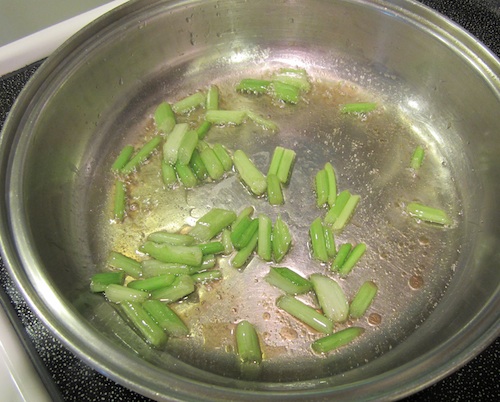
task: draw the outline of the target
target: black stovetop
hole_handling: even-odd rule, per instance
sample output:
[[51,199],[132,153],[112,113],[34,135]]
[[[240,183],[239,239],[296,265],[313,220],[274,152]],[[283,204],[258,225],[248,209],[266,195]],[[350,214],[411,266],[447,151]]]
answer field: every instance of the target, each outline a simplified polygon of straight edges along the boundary
[[[47,329],[31,310],[17,289],[0,259],[0,300],[48,389],[49,394],[54,401],[148,401],[150,400],[119,385],[88,366],[62,345]],[[404,399],[409,402],[440,401],[500,401],[500,383],[499,379],[500,355],[500,342],[498,338],[491,346],[462,368],[443,380],[416,394]],[[420,2],[431,7],[449,17],[474,35],[500,57],[500,0],[420,0]],[[43,61],[42,61],[0,78],[0,130],[15,100],[26,83]]]

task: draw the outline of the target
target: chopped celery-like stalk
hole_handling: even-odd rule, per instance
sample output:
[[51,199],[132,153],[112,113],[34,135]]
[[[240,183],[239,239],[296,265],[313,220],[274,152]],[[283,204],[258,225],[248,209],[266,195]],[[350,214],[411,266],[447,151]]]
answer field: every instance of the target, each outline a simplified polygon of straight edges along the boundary
[[363,333],[364,329],[360,327],[350,327],[327,336],[319,339],[313,342],[311,346],[313,350],[317,353],[326,353],[340,347],[345,345],[351,342]]
[[339,231],[343,229],[351,218],[358,203],[360,199],[360,195],[351,195],[338,217],[332,225],[332,231]]
[[193,171],[193,172],[199,181],[204,181],[208,176],[208,172],[205,166],[198,150],[196,148],[193,152],[189,165]]
[[309,232],[311,240],[312,255],[314,259],[316,259],[322,262],[328,262],[329,258],[328,252],[326,246],[325,233],[321,219],[319,217],[314,220],[310,226]]
[[278,131],[279,128],[277,124],[273,121],[269,119],[267,119],[252,111],[246,110],[246,114],[250,120],[251,120],[256,124],[267,130],[272,131]]
[[180,123],[175,125],[175,126],[171,132],[168,136],[163,146],[163,160],[167,163],[174,166],[177,161],[178,157],[178,151],[180,147],[184,137],[189,130],[189,125],[186,123]]
[[241,234],[241,235],[237,237],[235,235],[235,239],[233,242],[234,247],[239,250],[240,249],[244,248],[252,239],[254,235],[254,234],[258,232],[258,227],[259,223],[258,219],[253,219]]
[[210,85],[210,86],[207,92],[206,109],[209,110],[215,110],[219,109],[219,92],[218,87],[214,85]]
[[185,336],[189,334],[189,329],[177,314],[166,304],[158,300],[148,300],[143,303],[144,309],[163,330],[167,332],[168,335],[176,337]]
[[243,79],[237,84],[236,89],[237,91],[250,93],[257,94],[263,94],[267,92],[270,86],[271,82],[267,80],[247,78],[248,79]]
[[254,326],[250,323],[245,320],[239,322],[236,327],[235,333],[236,335],[237,352],[241,362],[260,363],[262,360],[262,354],[261,350],[258,336]]
[[195,92],[195,93],[184,98],[176,102],[172,106],[172,110],[177,114],[183,114],[188,113],[200,106],[205,106],[206,96],[203,92]]
[[176,276],[173,274],[165,274],[145,279],[139,279],[132,281],[127,284],[127,287],[134,289],[143,291],[150,292],[163,287],[168,286],[173,283]]
[[272,79],[275,81],[279,81],[286,84],[291,85],[298,88],[302,91],[307,92],[311,89],[311,83],[309,82],[307,73],[304,69],[290,68],[282,68],[277,72],[273,74]]
[[279,168],[284,152],[284,148],[280,146],[277,146],[274,151],[271,160],[270,165],[268,171],[268,175],[272,174],[277,175],[278,173]]
[[120,180],[115,180],[115,189],[114,198],[113,211],[114,219],[121,222],[124,218],[126,213],[126,186],[124,182]]
[[352,250],[347,257],[345,261],[342,265],[338,270],[339,274],[344,277],[351,271],[354,266],[364,254],[366,250],[366,244],[362,243],[358,243]]
[[294,104],[298,103],[300,94],[300,90],[298,87],[276,80],[272,80],[272,89],[271,93],[273,97],[284,102]]
[[259,229],[258,240],[257,255],[265,261],[271,261],[272,257],[272,221],[267,215],[263,214],[259,214],[258,218],[259,222]]
[[272,244],[274,259],[274,261],[279,263],[284,257],[288,252],[291,246],[292,239],[291,236],[290,231],[287,225],[281,218],[279,215],[274,225],[272,233]]
[[248,260],[256,248],[258,241],[258,231],[256,231],[251,239],[246,246],[240,249],[233,258],[231,262],[231,265],[236,268],[241,268]]
[[198,272],[200,273],[192,274],[191,276],[196,283],[206,283],[211,282],[222,279],[222,272],[219,270],[209,270],[211,271]]
[[219,208],[213,208],[206,214],[199,219],[189,234],[196,238],[200,242],[207,242],[217,235],[225,228],[232,224],[236,218],[236,214],[232,211]]
[[233,157],[233,161],[242,181],[247,185],[252,193],[259,196],[263,194],[267,189],[267,182],[266,178],[258,168],[254,164],[242,150],[235,150]]
[[225,172],[224,167],[214,151],[211,147],[206,147],[200,151],[200,156],[210,177],[214,180],[218,180],[223,177]]
[[135,278],[139,278],[142,272],[141,267],[141,263],[133,259],[115,251],[111,251],[107,259],[107,264],[113,267],[121,270],[131,277]]
[[332,225],[338,218],[340,214],[344,208],[347,202],[351,197],[351,193],[347,190],[343,190],[337,197],[333,205],[327,213],[324,219],[324,222],[329,225]]
[[198,135],[198,138],[201,140],[207,135],[212,125],[213,124],[207,121],[204,121],[198,128],[196,131]]
[[352,248],[352,244],[348,243],[343,243],[339,248],[332,264],[332,265],[331,269],[334,271],[338,271],[342,266],[346,260]]
[[192,273],[196,273],[204,271],[213,268],[216,264],[217,260],[216,259],[215,254],[205,254],[202,259],[202,263],[200,267],[199,268],[193,267],[192,268]]
[[192,170],[189,165],[184,165],[178,162],[175,165],[175,170],[178,177],[180,181],[185,188],[193,188],[197,185],[198,181],[196,176]]
[[282,157],[279,166],[278,170],[277,175],[282,184],[286,184],[289,182],[291,175],[296,156],[296,152],[291,149],[284,149]]
[[143,302],[148,299],[150,293],[143,291],[116,284],[111,284],[106,287],[104,292],[106,299],[111,302],[116,303],[120,303],[124,302],[131,301]]
[[205,120],[213,124],[220,125],[241,125],[247,116],[246,111],[238,110],[207,110],[205,116]]
[[175,168],[164,160],[162,160],[161,165],[161,170],[162,180],[166,187],[173,187],[177,182],[177,176],[175,170]]
[[203,256],[199,246],[190,246],[172,245],[165,243],[156,243],[151,241],[147,241],[141,246],[140,250],[145,253],[158,260],[169,263],[176,263],[197,266],[201,265]]
[[336,251],[335,239],[332,231],[329,226],[325,225],[323,225],[325,241],[325,244],[327,252],[329,258],[331,258],[335,257],[337,252]]
[[178,233],[172,233],[165,231],[157,231],[152,233],[147,236],[147,240],[153,241],[157,243],[166,243],[174,245],[181,245],[188,246],[194,243],[195,239],[191,235]]
[[377,104],[373,102],[360,102],[356,103],[350,103],[341,105],[340,109],[341,113],[347,114],[348,113],[366,113],[375,110],[377,106]]
[[170,104],[166,102],[161,102],[157,107],[154,113],[154,119],[157,129],[161,132],[165,134],[169,134],[175,126],[176,122],[175,115],[172,109]]
[[181,141],[180,145],[178,149],[178,153],[177,162],[184,165],[188,165],[191,159],[193,153],[198,143],[198,134],[193,130],[188,130],[183,137]]
[[337,196],[337,190],[336,175],[333,167],[331,163],[327,162],[324,167],[324,169],[326,173],[328,184],[328,195],[327,202],[329,206],[330,207],[331,207],[335,204]]
[[218,254],[223,252],[224,251],[224,247],[221,241],[214,241],[213,242],[205,243],[197,245],[199,246],[201,250],[203,255],[214,254]]
[[122,271],[118,271],[114,272],[102,272],[94,274],[91,278],[90,284],[90,288],[91,292],[104,292],[107,286],[111,284],[123,285],[125,277],[125,273]]
[[419,145],[415,148],[410,161],[410,167],[415,170],[418,170],[421,166],[423,162],[425,152],[423,147]]
[[378,291],[377,285],[372,281],[365,281],[361,286],[351,302],[349,312],[351,317],[355,319],[362,317],[365,313],[371,304]]
[[270,284],[274,286],[279,288],[289,294],[300,294],[305,293],[311,290],[312,286],[311,282],[297,273],[286,267],[271,267],[269,272],[264,279]]
[[115,160],[111,167],[111,171],[116,172],[117,172],[121,171],[126,164],[127,164],[131,157],[134,151],[134,147],[131,145],[127,145],[122,149],[120,153]]
[[195,291],[195,283],[191,276],[187,275],[181,275],[177,276],[172,284],[166,287],[155,290],[151,294],[151,299],[161,300],[168,303],[171,303],[181,299]]
[[323,168],[316,173],[315,179],[315,186],[316,200],[316,204],[319,208],[323,206],[327,203],[329,191],[328,186],[328,181],[326,172]]
[[419,203],[410,203],[406,205],[406,210],[409,215],[418,219],[432,223],[444,225],[451,225],[452,221],[449,217],[444,210],[432,207],[427,206]]
[[219,143],[215,143],[212,148],[217,157],[221,163],[225,171],[229,171],[232,169],[233,163],[232,159],[229,153],[223,145]]
[[276,302],[277,307],[284,310],[297,319],[317,331],[327,334],[331,333],[333,330],[333,322],[310,306],[290,295],[282,295]]
[[[185,274],[191,274],[194,268],[185,264],[173,263],[167,263],[154,259],[148,259],[141,262],[142,274],[142,278],[148,278],[161,275],[170,274],[178,275]],[[198,269],[198,267],[195,268]]]
[[343,290],[336,281],[322,274],[312,274],[309,278],[324,315],[334,322],[342,322],[347,319],[349,311],[349,305]]
[[234,230],[239,224],[242,220],[246,219],[246,217],[251,218],[255,210],[253,206],[248,206],[241,210],[237,217],[232,224],[231,229],[232,230]]
[[284,198],[280,180],[277,175],[273,174],[268,174],[267,179],[267,194],[268,200],[271,205],[282,205],[284,202]]
[[147,342],[158,348],[167,342],[168,337],[164,330],[162,329],[142,306],[139,302],[125,302],[120,305],[122,310],[132,324],[137,329]]
[[248,216],[242,216],[242,218],[238,220],[238,222],[233,225],[231,233],[231,239],[233,246],[238,249],[241,248],[238,245],[241,238],[245,232],[250,226],[253,220]]
[[224,255],[228,255],[232,253],[234,249],[231,239],[231,233],[230,229],[226,228],[222,230],[221,241],[224,247]]
[[127,163],[121,170],[121,173],[128,174],[135,170],[138,166],[148,158],[162,141],[162,137],[159,135],[154,137],[139,150]]

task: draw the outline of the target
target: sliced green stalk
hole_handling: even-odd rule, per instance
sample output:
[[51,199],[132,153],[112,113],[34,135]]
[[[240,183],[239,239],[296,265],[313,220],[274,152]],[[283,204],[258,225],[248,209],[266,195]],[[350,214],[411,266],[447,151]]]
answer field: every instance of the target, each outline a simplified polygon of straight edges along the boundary
[[329,162],[325,164],[324,169],[326,173],[328,184],[328,195],[327,202],[330,207],[331,207],[335,204],[337,196],[337,190],[336,175],[333,166]]
[[123,168],[128,162],[134,151],[134,147],[131,145],[127,145],[122,149],[120,153],[115,160],[111,167],[111,171],[116,172],[120,172]]
[[221,241],[224,247],[224,254],[227,255],[231,254],[234,250],[234,248],[231,239],[231,231],[227,228],[226,228],[222,231],[221,240]]
[[121,173],[128,174],[135,170],[142,163],[149,157],[162,141],[162,137],[159,135],[154,137],[139,150],[127,163],[121,170]]
[[217,110],[219,107],[219,92],[218,87],[214,85],[210,85],[210,86],[207,92],[206,109],[209,110]]
[[146,241],[141,247],[141,251],[158,260],[169,263],[175,263],[184,264],[192,266],[197,266],[201,265],[203,256],[199,247],[195,246],[190,246],[172,245],[165,243],[161,243],[161,244],[150,241]]
[[198,267],[192,267],[191,271],[191,275],[192,274],[204,271],[213,268],[216,264],[217,260],[216,259],[215,254],[207,254],[203,256],[201,267],[197,268]]
[[232,224],[236,218],[236,214],[232,211],[219,208],[213,208],[198,220],[196,224],[189,234],[194,237],[200,242],[207,242],[217,235],[225,228]]
[[121,222],[124,218],[126,213],[126,186],[124,182],[120,180],[115,180],[115,189],[114,198],[113,211],[114,219]]
[[352,270],[354,266],[364,254],[366,250],[366,244],[360,243],[355,246],[347,257],[345,261],[342,265],[338,270],[339,274],[344,277]]
[[432,223],[444,225],[451,225],[452,221],[449,217],[444,210],[432,207],[427,206],[419,203],[410,203],[406,205],[406,210],[409,215],[418,219]]
[[201,272],[191,275],[192,279],[197,283],[206,283],[211,282],[222,279],[222,272],[219,270],[209,270],[211,271],[207,271]]
[[189,130],[189,125],[186,123],[180,123],[175,125],[175,126],[171,132],[168,136],[163,146],[163,160],[167,163],[174,166],[177,161],[178,157],[178,151],[180,147],[184,137]]
[[253,206],[248,206],[241,210],[237,217],[232,224],[231,229],[234,231],[235,228],[239,225],[242,220],[246,219],[246,217],[251,218],[255,210]]
[[221,162],[212,148],[207,147],[200,151],[200,156],[210,177],[214,180],[218,180],[223,177],[225,172],[224,167]]
[[175,126],[176,122],[175,116],[170,104],[166,102],[163,102],[159,104],[154,113],[154,118],[157,129],[161,132],[165,134],[169,134]]
[[247,185],[252,193],[259,196],[263,194],[267,188],[267,182],[266,178],[262,173],[253,163],[248,157],[242,150],[235,150],[233,157],[233,161],[242,181]]
[[193,152],[189,165],[193,171],[193,172],[199,181],[204,181],[208,176],[208,172],[205,166],[198,150],[196,148]]
[[148,299],[150,293],[139,290],[116,284],[110,284],[105,288],[104,294],[107,300],[114,303],[120,303],[124,302],[131,301],[143,302]]
[[245,320],[238,323],[235,330],[237,347],[237,351],[241,362],[246,363],[255,363],[259,364],[262,360],[262,354],[261,350],[258,336],[256,331],[253,325]]
[[159,300],[148,300],[142,304],[144,309],[159,326],[171,336],[178,337],[187,336],[189,333],[189,329],[176,313],[167,305]]
[[213,242],[205,243],[197,245],[199,246],[201,250],[203,255],[216,254],[222,253],[224,251],[224,247],[221,241],[214,241]]
[[360,197],[359,195],[351,195],[351,196],[340,213],[338,217],[332,225],[332,231],[341,231],[347,224],[353,215],[358,203],[359,203]]
[[415,170],[418,170],[421,166],[423,162],[425,152],[423,147],[419,145],[415,149],[412,155],[410,163],[410,167]]
[[349,311],[349,305],[343,290],[335,280],[321,274],[312,274],[309,279],[316,294],[319,303],[322,309],[324,315],[334,322],[342,322],[347,319]]
[[310,226],[309,232],[311,240],[312,255],[314,259],[318,260],[322,262],[328,262],[329,258],[328,252],[326,246],[325,231],[321,219],[319,217],[314,220]]
[[298,87],[276,80],[272,80],[272,91],[271,93],[273,97],[284,102],[294,104],[298,103],[300,94],[300,90]]
[[334,271],[338,271],[342,267],[346,260],[352,248],[352,244],[348,243],[343,243],[339,248],[336,256],[332,264],[332,265],[331,269]]
[[207,121],[204,121],[198,128],[196,131],[198,135],[199,140],[202,140],[208,133],[212,125],[213,124]]
[[283,184],[287,184],[290,179],[292,170],[295,160],[296,156],[296,152],[291,149],[284,149],[282,158],[281,158],[278,170],[277,175],[279,179]]
[[233,163],[232,159],[230,155],[223,145],[219,143],[215,143],[212,148],[217,157],[221,163],[225,171],[229,171],[232,169]]
[[259,222],[259,229],[258,240],[257,255],[265,261],[271,261],[272,257],[272,221],[267,215],[263,214],[259,214],[258,220]]
[[147,240],[153,241],[157,243],[166,243],[174,245],[181,245],[188,246],[194,243],[195,240],[193,236],[186,234],[176,233],[172,233],[165,231],[157,231],[152,233],[147,236]]
[[178,177],[180,181],[185,188],[193,188],[197,185],[198,181],[196,176],[192,170],[189,165],[184,165],[178,162],[175,165],[175,170]]
[[180,145],[178,149],[178,155],[177,162],[184,165],[188,165],[191,159],[193,153],[198,143],[198,134],[193,130],[188,130],[185,134],[181,141]]
[[146,341],[156,347],[160,347],[167,341],[168,337],[164,330],[162,329],[138,302],[127,302],[121,304],[121,309],[135,328],[139,331]]
[[151,298],[157,300],[161,300],[167,303],[171,303],[177,301],[194,292],[195,288],[195,283],[191,276],[187,275],[181,275],[176,277],[173,283],[169,286],[156,290],[151,293]]
[[350,103],[341,105],[340,109],[341,113],[366,113],[374,110],[377,108],[377,104],[373,102],[360,102],[356,103]]
[[173,187],[177,182],[177,177],[175,169],[172,165],[168,164],[165,160],[162,160],[161,164],[161,168],[162,180],[166,187]]
[[232,228],[231,238],[233,246],[238,250],[245,246],[253,235],[255,231],[256,227],[251,224],[255,221],[247,216],[242,218],[236,226],[235,224],[233,230]]
[[316,173],[315,179],[315,185],[316,201],[317,207],[321,207],[327,203],[329,191],[328,186],[328,181],[326,172],[323,168]]
[[163,287],[168,286],[172,284],[176,276],[173,274],[165,274],[145,279],[139,279],[132,281],[127,284],[127,287],[134,289],[143,291],[150,292]]
[[345,345],[350,343],[364,332],[364,329],[360,327],[350,327],[345,329],[344,329],[325,337],[318,339],[312,343],[311,348],[317,353],[326,353]]
[[274,131],[278,131],[279,127],[278,126],[274,121],[265,118],[252,111],[246,110],[246,114],[250,120],[251,120],[256,124],[267,130],[274,132]]
[[297,273],[286,267],[271,267],[269,272],[264,279],[270,284],[274,286],[279,288],[289,294],[300,294],[305,293],[311,290],[312,286],[311,282]]
[[350,307],[349,313],[352,318],[357,319],[363,316],[371,304],[378,291],[377,285],[372,281],[365,281],[361,286],[351,302]]
[[94,274],[91,278],[90,284],[90,288],[91,292],[104,292],[107,286],[111,284],[123,285],[125,277],[125,273],[121,271],[116,272],[102,272]]
[[233,258],[230,264],[235,268],[241,268],[248,260],[256,248],[258,241],[258,231],[256,231],[251,239],[247,245],[239,250]]
[[278,173],[279,167],[285,150],[282,146],[277,146],[274,151],[271,160],[270,165],[268,171],[268,175],[272,174],[277,175]]
[[267,179],[267,194],[268,200],[271,205],[282,205],[284,202],[284,198],[280,180],[277,175],[273,174],[268,174]]
[[220,125],[238,125],[242,124],[247,115],[246,116],[246,111],[236,110],[207,110],[205,116],[205,120],[213,124]]
[[277,299],[276,306],[284,310],[297,319],[317,331],[327,334],[331,333],[333,330],[333,322],[310,306],[309,306],[290,295],[285,295]]
[[206,97],[204,93],[200,92],[195,92],[195,93],[184,98],[176,102],[172,106],[172,110],[177,114],[185,114],[190,112],[196,108],[205,104]]
[[[186,264],[172,263],[167,263],[154,259],[148,259],[141,262],[142,271],[143,273],[142,278],[150,278],[156,276],[168,274],[180,275],[183,274],[191,274],[194,268]],[[198,267],[195,268],[198,269]]]
[[335,240],[333,233],[329,226],[325,225],[323,225],[325,241],[325,244],[328,257],[331,258],[335,257],[337,253],[336,249]]
[[263,94],[267,92],[270,86],[271,81],[266,80],[247,78],[249,79],[242,79],[236,87],[236,91],[246,92],[256,94]]
[[340,214],[344,208],[347,202],[351,197],[351,193],[347,190],[343,190],[336,198],[334,205],[330,209],[325,216],[324,221],[326,224],[331,225],[337,220]]
[[121,270],[131,277],[135,278],[139,278],[142,272],[141,267],[141,263],[133,259],[115,251],[111,251],[107,259],[107,264],[113,267]]
[[279,81],[286,84],[291,85],[298,88],[302,91],[307,92],[311,89],[311,84],[309,81],[307,73],[304,69],[290,68],[283,68],[276,72],[272,77],[274,81]]
[[290,231],[287,225],[281,218],[279,215],[273,227],[272,238],[272,246],[274,258],[274,262],[281,262],[284,257],[288,252],[291,246],[291,242],[292,240],[291,236]]

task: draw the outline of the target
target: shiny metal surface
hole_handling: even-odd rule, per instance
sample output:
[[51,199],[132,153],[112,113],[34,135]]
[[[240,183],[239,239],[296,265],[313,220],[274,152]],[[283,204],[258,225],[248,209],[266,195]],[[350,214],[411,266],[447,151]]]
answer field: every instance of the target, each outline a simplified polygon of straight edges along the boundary
[[[413,2],[318,1],[302,2],[138,2],[127,5],[77,35],[43,65],[21,96],[7,122],[1,140],[1,178],[7,197],[2,202],[2,247],[6,262],[37,313],[72,350],[99,370],[125,385],[157,399],[211,399],[300,398],[375,399],[400,397],[432,383],[471,358],[498,335],[499,233],[497,208],[500,145],[497,118],[500,107],[499,63],[490,53],[454,25]],[[293,229],[295,246],[286,263],[307,274],[322,269],[308,261],[307,224],[319,213],[312,205],[311,174],[330,159],[339,173],[339,184],[362,195],[362,204],[353,224],[337,238],[339,242],[365,240],[371,253],[343,286],[351,294],[364,279],[378,280],[381,290],[372,310],[380,314],[383,322],[375,328],[366,323],[367,335],[361,342],[328,358],[314,358],[305,347],[304,335],[291,339],[282,337],[280,318],[272,305],[277,294],[264,285],[258,261],[238,275],[223,266],[225,278],[216,294],[232,303],[222,303],[209,292],[203,295],[213,315],[195,318],[200,342],[208,332],[221,333],[231,321],[253,316],[268,334],[269,358],[261,383],[250,383],[236,379],[230,354],[218,353],[215,358],[201,346],[172,345],[167,353],[154,352],[113,323],[119,319],[99,298],[87,297],[88,277],[100,267],[108,247],[132,248],[145,232],[155,230],[168,218],[172,228],[188,222],[214,204],[238,209],[251,203],[271,214],[284,213]],[[240,77],[260,75],[278,65],[304,66],[316,80],[316,90],[296,114],[280,108],[272,112],[281,129],[278,136],[265,136],[255,141],[256,133],[246,126],[230,138],[220,130],[212,139],[224,141],[231,150],[242,146],[264,168],[275,145],[293,146],[299,154],[284,210],[271,209],[242,192],[235,177],[188,192],[147,191],[147,200],[137,192],[140,205],[161,204],[154,214],[125,225],[126,241],[118,230],[109,231],[106,215],[109,175],[103,174],[122,145],[142,139],[153,108],[162,99],[172,100],[216,82],[232,105],[248,101],[229,97],[231,85]],[[410,198],[442,205],[455,217],[455,225],[444,230],[415,223],[401,213],[401,204]],[[357,95],[352,87],[384,104],[383,111],[365,120],[349,120],[332,114],[330,108]],[[407,168],[406,156],[418,142],[425,142],[429,150],[424,170],[415,178]],[[256,282],[251,301],[235,298],[248,282]],[[265,311],[274,319],[261,319]]]

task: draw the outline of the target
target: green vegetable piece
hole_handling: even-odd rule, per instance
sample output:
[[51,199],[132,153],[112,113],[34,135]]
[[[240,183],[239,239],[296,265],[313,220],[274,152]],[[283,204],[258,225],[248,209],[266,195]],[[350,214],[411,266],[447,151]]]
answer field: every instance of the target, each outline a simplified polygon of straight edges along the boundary
[[184,137],[189,130],[189,125],[186,123],[180,123],[175,125],[175,126],[171,132],[168,136],[163,146],[163,159],[166,163],[171,165],[175,165],[178,159],[178,152]]
[[224,254],[227,255],[231,254],[234,250],[234,248],[231,239],[231,231],[227,228],[226,228],[222,230],[221,241],[224,247]]
[[176,102],[172,106],[172,110],[177,114],[186,114],[190,112],[198,107],[205,105],[206,97],[204,93],[200,92],[195,92],[195,93],[184,98]]
[[114,303],[120,303],[124,302],[131,301],[143,302],[148,299],[149,295],[148,293],[143,291],[116,284],[110,284],[105,288],[104,294],[107,300]]
[[342,265],[338,270],[339,274],[344,277],[347,276],[354,266],[364,254],[366,250],[366,244],[360,243],[355,246],[347,257],[345,261]]
[[329,225],[332,225],[338,218],[340,214],[344,208],[347,202],[351,198],[351,194],[348,190],[344,190],[338,195],[334,204],[327,213],[324,219],[324,222]]
[[242,246],[238,246],[241,238],[245,232],[246,232],[253,220],[248,216],[242,216],[238,221],[238,222],[233,225],[231,233],[231,240],[234,247],[238,249]]
[[272,174],[276,175],[278,174],[279,166],[281,162],[284,152],[285,149],[283,147],[277,146],[274,151],[268,171],[268,175]]
[[203,255],[216,254],[222,253],[224,251],[224,247],[221,241],[214,241],[213,242],[205,243],[197,245],[199,246],[201,250]]
[[161,102],[157,107],[154,113],[154,119],[157,129],[161,132],[165,134],[169,134],[172,130],[176,124],[176,120],[175,115],[172,109],[170,104],[166,102]]
[[324,315],[334,322],[342,322],[347,319],[349,311],[349,305],[343,290],[335,280],[321,274],[312,274],[309,279],[315,292]]
[[271,267],[269,272],[264,279],[270,284],[274,286],[279,288],[289,294],[300,294],[305,293],[311,290],[312,286],[311,282],[297,273],[286,267]]
[[205,120],[213,124],[220,125],[241,125],[247,116],[246,111],[236,110],[207,110],[205,116]]
[[258,219],[253,219],[243,232],[233,243],[234,247],[237,249],[241,249],[245,247],[251,241],[254,236],[254,234],[258,232],[258,229],[259,223]]
[[272,238],[272,244],[274,259],[274,261],[278,263],[281,262],[284,257],[288,252],[291,246],[292,239],[291,236],[290,231],[287,225],[281,218],[279,215],[273,227]]
[[337,190],[336,175],[333,166],[329,162],[325,164],[324,169],[326,173],[328,185],[328,193],[327,202],[329,206],[330,207],[331,207],[335,204],[337,196]]
[[243,79],[237,84],[236,89],[237,91],[250,93],[257,94],[263,94],[267,92],[271,84],[271,81],[258,79],[246,78],[248,79]]
[[217,156],[213,149],[209,147],[207,147],[200,151],[200,156],[210,177],[214,180],[218,180],[223,177],[225,172],[224,167]]
[[335,257],[337,253],[336,250],[335,239],[332,230],[327,225],[323,225],[325,242],[326,249],[328,257],[331,258]]
[[322,262],[328,262],[329,258],[328,252],[326,246],[325,233],[323,225],[319,217],[314,220],[310,226],[309,232],[311,240],[312,255],[314,259],[318,260]]
[[219,109],[219,92],[218,87],[214,85],[210,85],[210,86],[207,93],[206,108],[208,110],[215,110]]
[[176,276],[173,274],[165,274],[145,279],[139,279],[132,281],[127,284],[127,287],[134,289],[143,291],[150,292],[163,287],[168,286],[173,283]]
[[159,135],[154,137],[139,150],[127,163],[121,170],[121,173],[128,174],[135,170],[142,163],[149,157],[162,141],[162,137]]
[[166,287],[156,290],[151,293],[151,298],[157,300],[161,300],[167,303],[172,303],[181,299],[185,297],[194,292],[195,288],[195,283],[191,276],[187,275],[178,275],[172,284]]
[[115,189],[114,198],[113,211],[114,219],[120,222],[124,219],[126,212],[126,186],[124,182],[120,180],[115,180]]
[[332,264],[332,265],[331,269],[338,272],[345,262],[350,252],[351,252],[352,246],[350,243],[343,243],[339,248],[336,256]]
[[298,103],[300,94],[300,90],[298,87],[276,80],[272,80],[272,90],[271,95],[276,99],[288,103],[294,104]]
[[200,242],[207,242],[217,235],[225,228],[232,224],[236,218],[236,214],[232,211],[217,208],[213,208],[198,220],[196,224],[191,231],[190,235],[196,238]]
[[202,140],[208,133],[212,125],[213,124],[207,121],[204,121],[198,128],[196,131],[198,135],[199,140]]
[[278,170],[277,175],[282,184],[286,184],[289,182],[291,175],[293,166],[295,162],[296,154],[294,150],[288,149],[284,149],[282,157],[279,166]]
[[350,327],[327,336],[319,339],[313,342],[311,346],[314,352],[319,353],[327,353],[342,346],[346,345],[350,343],[364,332],[364,329],[360,327]]
[[296,87],[301,91],[308,92],[311,88],[311,84],[309,81],[307,73],[304,69],[288,68],[283,68],[276,72],[273,76],[273,81],[277,81]]
[[376,109],[377,108],[377,104],[373,102],[360,102],[358,103],[353,103],[345,104],[341,105],[340,109],[341,113],[345,114],[352,113],[367,113]]
[[258,336],[256,331],[253,325],[245,320],[239,322],[236,327],[235,333],[236,335],[237,351],[241,362],[254,363],[260,364],[262,360],[262,354],[261,350]]
[[335,231],[341,231],[347,224],[353,215],[358,203],[359,203],[360,197],[359,195],[351,195],[338,217],[332,225],[332,229],[335,233]]
[[91,278],[90,285],[90,290],[95,293],[100,292],[104,292],[107,286],[111,284],[123,285],[125,277],[125,273],[121,271],[116,272],[102,272],[94,274]]
[[232,224],[231,228],[234,232],[234,229],[238,226],[240,222],[246,218],[246,217],[251,218],[254,212],[255,211],[253,206],[250,206],[246,207],[239,213],[237,217]]
[[133,259],[115,251],[111,251],[107,259],[107,263],[108,265],[121,270],[131,277],[135,278],[139,278],[142,273],[141,267],[141,263]]
[[176,313],[166,304],[158,300],[148,300],[143,303],[143,308],[164,331],[170,336],[177,337],[187,336],[189,333],[189,329]]
[[123,168],[128,162],[134,151],[134,147],[131,145],[127,145],[122,149],[120,153],[115,160],[111,167],[111,171],[114,172],[120,172]]
[[331,333],[333,330],[333,322],[310,306],[298,300],[290,295],[282,295],[276,302],[277,307],[284,310],[297,319],[317,331],[327,334]]
[[357,319],[363,316],[371,304],[376,295],[378,291],[377,285],[372,281],[365,281],[361,286],[351,302],[349,312],[351,318]]
[[198,181],[196,176],[192,170],[189,165],[184,165],[178,162],[175,165],[175,170],[178,177],[180,181],[185,188],[193,188],[197,185]]
[[273,174],[268,174],[267,179],[267,192],[268,200],[271,205],[282,205],[284,202],[284,198],[280,180],[277,175]]
[[177,177],[175,169],[172,165],[168,164],[165,160],[162,160],[161,165],[162,182],[169,188],[172,188],[177,182]]
[[192,266],[201,266],[203,254],[198,246],[188,246],[172,245],[165,243],[160,244],[151,241],[147,241],[141,246],[140,250],[145,253],[158,260],[169,263],[175,263],[184,264]]
[[[178,275],[185,274],[191,274],[194,268],[185,264],[173,263],[167,263],[154,259],[148,259],[141,262],[142,274],[142,278],[149,278],[161,275],[170,274]],[[196,269],[201,269],[200,267],[196,267]]]
[[431,207],[418,203],[410,203],[406,205],[406,210],[409,215],[418,219],[421,220],[442,225],[451,225],[452,221],[445,211],[443,210]]
[[219,143],[215,143],[212,148],[217,157],[221,163],[225,171],[229,171],[232,169],[233,163],[232,159],[230,155],[223,145]]
[[418,170],[421,166],[423,162],[425,152],[423,147],[419,145],[415,149],[412,155],[410,163],[410,167],[415,170]]
[[222,272],[219,270],[209,270],[211,271],[207,271],[201,272],[191,275],[192,279],[197,283],[201,283],[203,284],[219,280],[223,278]]
[[177,162],[184,165],[188,165],[191,159],[193,153],[198,143],[198,136],[197,132],[193,130],[188,130],[185,134],[181,141],[178,151],[178,155]]
[[272,257],[272,221],[268,216],[264,214],[260,214],[258,218],[259,222],[259,229],[258,240],[257,255],[265,261],[271,261]]
[[189,165],[191,168],[193,172],[199,181],[203,181],[206,180],[208,176],[208,172],[205,166],[198,150],[196,148],[193,152]]
[[152,233],[147,236],[147,240],[149,240],[158,243],[167,243],[173,245],[181,245],[188,246],[194,243],[195,239],[191,235],[185,234],[176,233],[172,233],[165,231],[157,231]]
[[251,120],[256,124],[267,130],[274,132],[279,130],[279,128],[277,124],[271,120],[263,117],[252,111],[247,110],[246,113],[247,117]]
[[318,171],[315,177],[315,183],[316,201],[317,207],[321,207],[327,203],[329,191],[328,186],[328,181],[326,171],[323,169]]
[[132,324],[140,333],[147,342],[156,347],[160,347],[167,342],[168,337],[164,330],[162,329],[138,302],[125,302],[120,305],[123,312]]
[[251,239],[246,246],[240,249],[232,259],[231,264],[234,268],[241,268],[248,260],[256,248],[258,241],[258,231],[256,231]]
[[253,163],[244,152],[240,150],[235,150],[233,157],[233,161],[242,181],[246,184],[252,193],[258,196],[264,194],[267,189],[267,181],[265,176],[261,172]]

